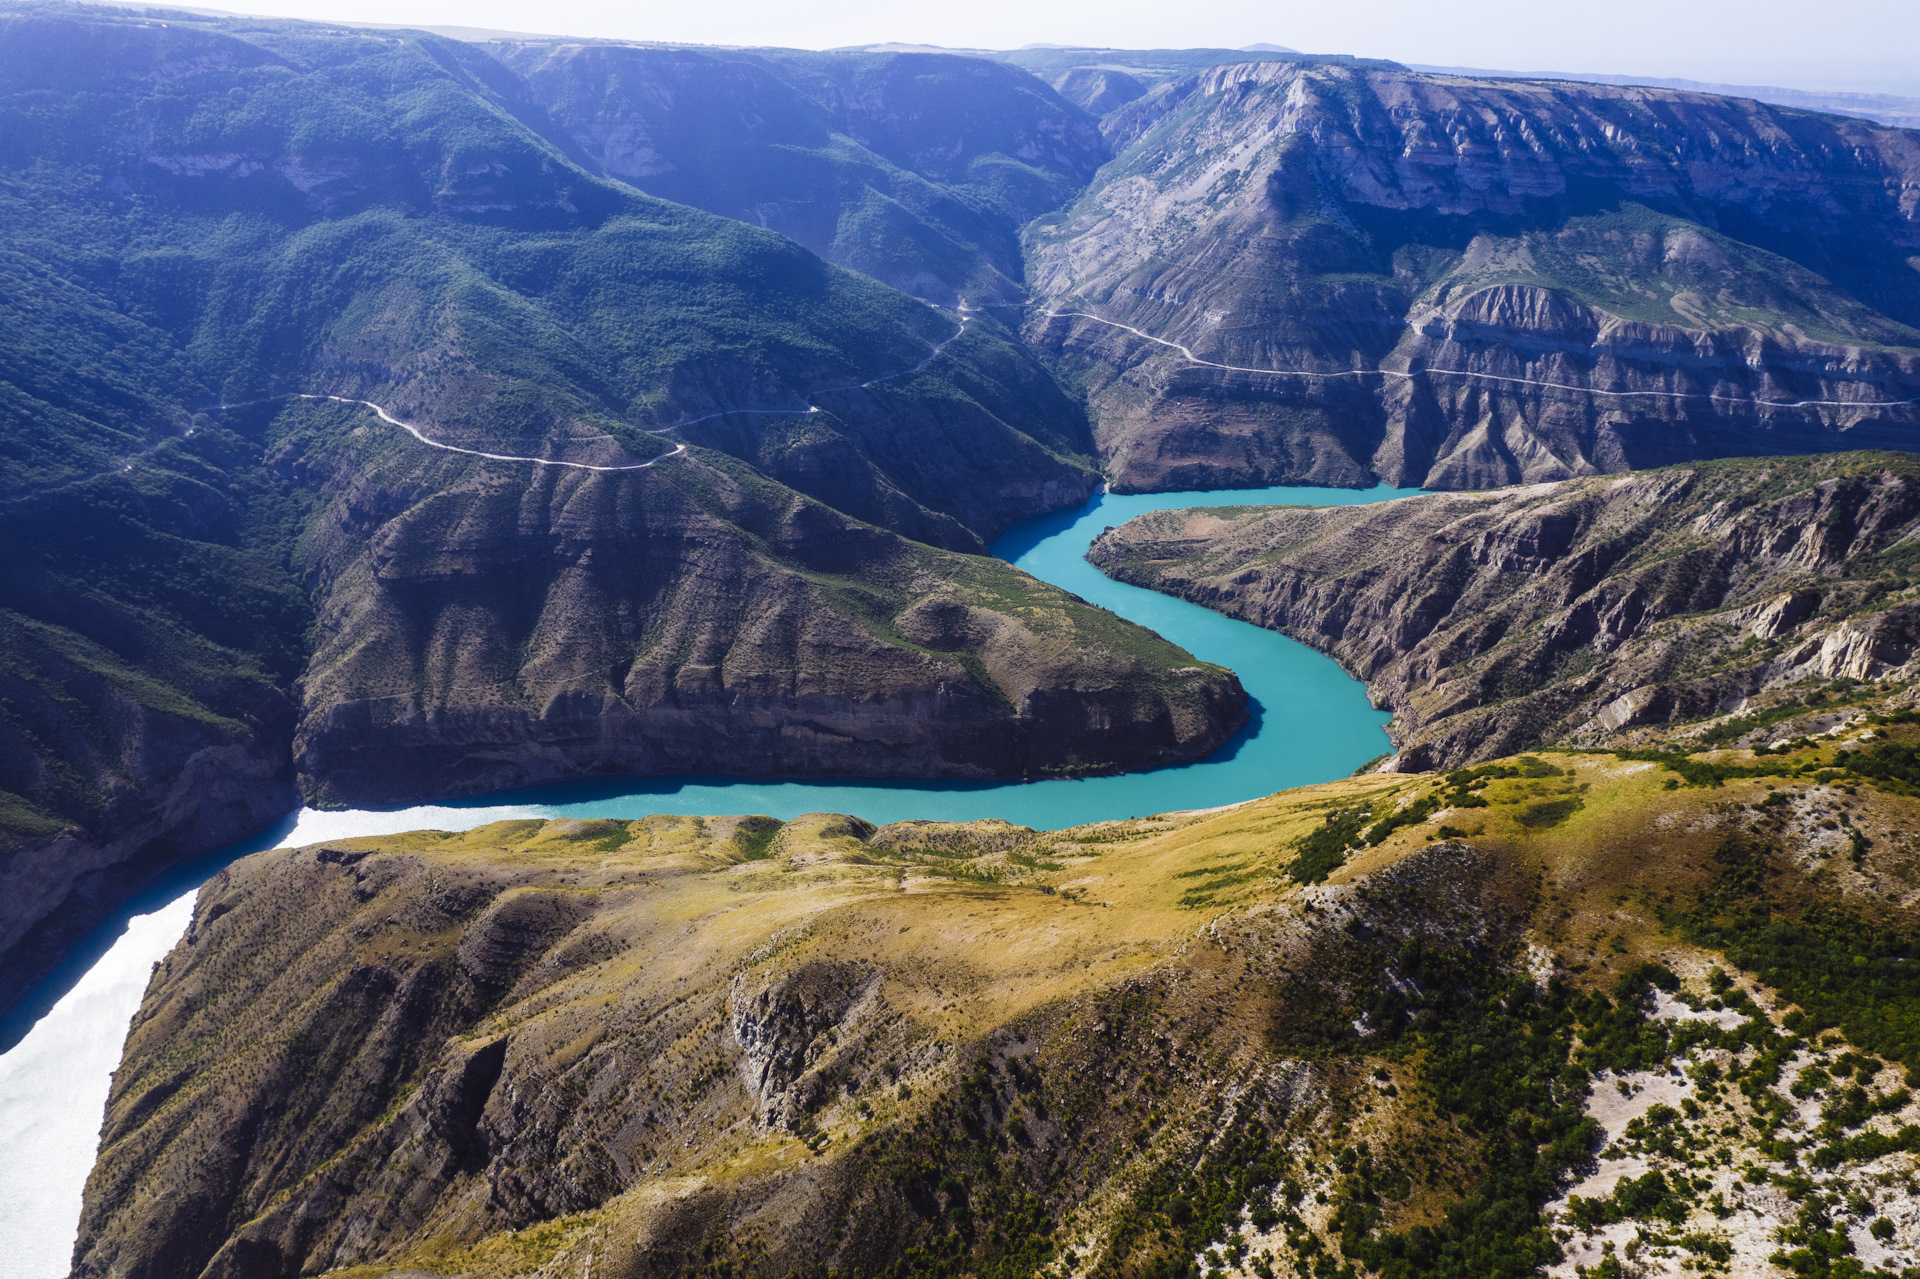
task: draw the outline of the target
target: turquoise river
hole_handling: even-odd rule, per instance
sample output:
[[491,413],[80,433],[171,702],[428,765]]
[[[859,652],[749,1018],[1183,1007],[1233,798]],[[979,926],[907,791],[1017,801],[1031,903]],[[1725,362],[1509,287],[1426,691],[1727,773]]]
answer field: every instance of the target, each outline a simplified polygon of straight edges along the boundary
[[850,812],[877,823],[913,818],[961,820],[996,817],[1039,828],[1230,804],[1289,787],[1341,777],[1388,749],[1384,713],[1372,709],[1364,688],[1330,660],[1285,637],[1160,594],[1110,581],[1083,559],[1086,546],[1105,528],[1152,510],[1194,506],[1365,503],[1409,496],[1417,490],[1268,489],[1100,496],[1082,507],[1018,524],[994,543],[993,552],[1037,576],[1158,632],[1197,656],[1235,670],[1254,704],[1250,725],[1204,762],[1120,776],[1017,784],[824,782],[772,782],[706,777],[584,782],[391,811],[298,812],[274,830],[176,871],[149,889],[74,949],[65,964],[0,1025],[0,1241],[0,1279],[55,1279],[68,1273],[85,1178],[92,1164],[112,1070],[154,964],[178,941],[190,919],[194,895],[205,878],[237,857],[275,847],[424,828],[464,829],[503,819],[535,816],[636,818],[656,813],[762,813],[785,819],[815,811]]

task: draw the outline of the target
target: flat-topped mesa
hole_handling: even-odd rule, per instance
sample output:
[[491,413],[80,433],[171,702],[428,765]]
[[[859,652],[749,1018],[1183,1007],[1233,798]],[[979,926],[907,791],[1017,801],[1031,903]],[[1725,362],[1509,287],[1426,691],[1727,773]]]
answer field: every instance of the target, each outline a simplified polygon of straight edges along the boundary
[[[276,850],[236,862],[203,889],[187,934],[156,969],[115,1075],[74,1259],[77,1279],[295,1279],[296,1275],[574,1275],[658,1279],[704,1267],[748,1277],[1054,1273],[1067,1255],[1124,1273],[1164,1272],[1212,1249],[1249,1275],[1402,1257],[1419,1273],[1477,1274],[1488,1256],[1594,1259],[1650,1222],[1762,1267],[1798,1208],[1781,1190],[1812,1173],[1891,1249],[1920,1246],[1912,1181],[1920,1108],[1902,1086],[1915,984],[1898,959],[1915,936],[1911,724],[1816,747],[1663,766],[1599,753],[1522,757],[1448,777],[1367,776],[1282,793],[1209,814],[1168,814],[1045,833],[998,822],[872,824],[848,815],[510,822]],[[1670,1199],[1615,1201],[1621,1170],[1670,1178]],[[1733,1200],[1754,1228],[1715,1236]],[[1762,956],[1770,980],[1737,971],[1734,957]],[[1745,1073],[1756,1088],[1712,1087]]]
[[1403,769],[1447,767],[1550,743],[1628,743],[1666,732],[1665,724],[1736,715],[1732,721],[1681,731],[1682,739],[1771,742],[1780,710],[1798,706],[1802,681],[1908,681],[1920,676],[1920,602],[1916,602],[1914,533],[1920,530],[1920,467],[1904,455],[1840,454],[1813,458],[1732,461],[1470,494],[1421,496],[1365,507],[1295,508],[1249,507],[1155,512],[1104,533],[1087,557],[1116,579],[1159,589],[1292,636],[1336,657],[1396,713],[1390,728]]
[[1900,195],[1920,179],[1920,134],[1699,92],[1544,81],[1487,80],[1341,67],[1268,63],[1218,68],[1128,102],[1102,123],[1118,152],[1074,206],[1027,229],[1039,305],[1027,329],[1086,385],[1110,479],[1121,492],[1292,483],[1475,488],[1656,466],[1698,457],[1911,445],[1920,432],[1920,211]]

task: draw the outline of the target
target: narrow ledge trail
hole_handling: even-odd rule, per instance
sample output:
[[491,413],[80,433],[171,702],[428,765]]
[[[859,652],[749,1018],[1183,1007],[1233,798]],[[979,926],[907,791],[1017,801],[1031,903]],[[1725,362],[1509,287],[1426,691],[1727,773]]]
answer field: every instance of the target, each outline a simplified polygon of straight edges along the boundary
[[620,472],[646,469],[687,451],[685,443],[676,443],[674,448],[646,462],[616,466],[587,464],[561,460],[502,454],[456,446],[432,439],[415,426],[395,417],[384,407],[372,401],[335,395],[302,393],[299,398],[360,405],[369,408],[383,421],[404,430],[421,443],[435,449],[492,460],[528,463],[598,472]]
[[[527,463],[605,473],[645,470],[688,451],[687,443],[677,442],[669,450],[645,462],[620,465],[597,465],[554,459],[496,453],[456,446],[431,438],[414,425],[395,417],[388,409],[372,401],[329,394],[301,393],[299,398],[360,405],[372,410],[382,421],[402,429],[427,447],[492,460]],[[808,394],[802,408],[765,410],[733,409],[723,410],[662,427],[648,430],[648,434],[663,435],[708,420],[729,416],[803,416],[822,411],[814,402],[820,395],[869,388],[920,373],[950,345],[967,331],[974,309],[964,304],[958,308],[959,322],[954,333],[933,346],[925,358],[912,367],[858,383],[821,388]]]
[[1565,390],[1601,397],[1618,398],[1645,397],[1719,402],[1761,408],[1888,408],[1920,405],[1920,397],[1903,400],[1816,400],[1774,401],[1751,397],[1659,390],[1617,391],[1570,384],[1453,369],[1427,368],[1409,370],[1365,369],[1324,371],[1272,369],[1226,364],[1196,356],[1187,346],[1150,334],[1140,329],[1087,312],[1045,310],[1040,313],[1050,318],[1080,318],[1126,331],[1145,340],[1175,350],[1192,365],[1222,370],[1272,376],[1331,379],[1373,377],[1395,378],[1412,381],[1425,376],[1459,377],[1497,383]]

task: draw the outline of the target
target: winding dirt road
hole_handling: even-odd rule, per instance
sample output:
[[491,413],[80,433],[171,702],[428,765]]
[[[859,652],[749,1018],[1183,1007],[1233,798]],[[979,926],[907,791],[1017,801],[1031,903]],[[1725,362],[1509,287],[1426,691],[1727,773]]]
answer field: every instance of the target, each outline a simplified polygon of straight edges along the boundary
[[646,462],[616,466],[587,464],[561,460],[502,454],[451,445],[428,437],[418,427],[394,417],[385,407],[371,401],[328,394],[303,394],[299,398],[361,405],[370,409],[383,421],[403,429],[424,445],[445,451],[494,460],[529,463],[599,472],[616,472],[646,469],[662,461],[686,452],[687,445],[678,442],[673,449]]
[[[299,398],[361,405],[372,410],[383,422],[400,428],[428,447],[485,459],[578,469],[595,472],[625,472],[646,469],[689,451],[685,442],[676,442],[671,449],[645,462],[621,465],[596,465],[553,459],[496,453],[457,446],[433,439],[416,426],[394,416],[387,408],[368,400],[333,395],[301,393]],[[821,388],[808,394],[802,408],[766,410],[727,409],[679,422],[669,426],[647,431],[660,436],[702,422],[726,416],[803,416],[821,411],[815,401],[820,395],[853,390],[862,390],[919,373],[967,330],[974,310],[963,304],[959,309],[959,321],[955,332],[932,347],[927,356],[914,366],[859,383]]]
[[1920,398],[1901,400],[1818,400],[1774,401],[1750,397],[1654,390],[1614,391],[1571,384],[1482,373],[1477,371],[1428,368],[1409,370],[1367,369],[1326,371],[1288,370],[1232,365],[1200,358],[1184,345],[1155,336],[1140,329],[1087,312],[1045,310],[1041,314],[1053,318],[1081,318],[1126,331],[1145,340],[1177,351],[1189,362],[1197,366],[1263,375],[1310,378],[1381,377],[1412,380],[1425,376],[1461,377],[1489,382],[1566,390],[1600,397],[1621,398],[1644,397],[1710,401],[1766,408],[1805,408],[1828,407],[1879,408],[1920,405]]

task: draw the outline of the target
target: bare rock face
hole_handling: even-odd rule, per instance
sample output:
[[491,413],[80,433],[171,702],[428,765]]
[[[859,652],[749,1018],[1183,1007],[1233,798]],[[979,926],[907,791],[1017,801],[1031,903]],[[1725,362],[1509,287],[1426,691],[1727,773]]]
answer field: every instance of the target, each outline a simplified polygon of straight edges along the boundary
[[1215,69],[1127,104],[1102,123],[1118,153],[1074,206],[1029,228],[1029,252],[1042,305],[1027,330],[1088,386],[1102,453],[1117,489],[1138,491],[1293,482],[1465,489],[1646,468],[1694,458],[1911,445],[1920,390],[1920,214],[1902,194],[1920,173],[1920,144],[1911,132],[1697,93],[1611,86],[1476,80],[1328,66],[1253,64]]
[[741,1054],[739,1067],[743,1082],[759,1103],[757,1118],[763,1125],[794,1130],[826,1097],[832,1085],[815,1069],[841,1038],[857,1034],[862,1016],[877,1008],[882,976],[866,967],[817,963],[804,966],[749,994],[742,978],[736,978],[729,1004],[729,1023]]
[[1225,509],[1153,513],[1102,535],[1088,557],[1115,578],[1161,589],[1294,636],[1334,656],[1371,686],[1376,702],[1394,709],[1398,767],[1411,770],[1457,765],[1552,742],[1599,744],[1633,727],[1731,713],[1755,696],[1805,680],[1906,680],[1920,673],[1920,606],[1912,588],[1910,539],[1920,528],[1920,470],[1904,458],[1844,453],[1826,458],[1731,462],[1470,494],[1417,497],[1366,507]]

